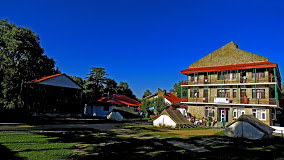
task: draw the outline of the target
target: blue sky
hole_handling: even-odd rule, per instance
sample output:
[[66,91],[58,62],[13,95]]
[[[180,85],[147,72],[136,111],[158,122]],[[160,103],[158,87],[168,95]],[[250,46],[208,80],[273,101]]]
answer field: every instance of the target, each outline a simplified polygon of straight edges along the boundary
[[104,67],[111,78],[118,82],[123,81],[127,82],[138,98],[142,97],[144,91],[149,88],[152,93],[157,92],[157,88],[169,90],[181,77],[180,71],[187,68],[191,64],[231,41],[238,44],[240,49],[267,57],[272,62],[278,63],[282,74],[284,70],[283,66],[284,18],[284,1],[278,0],[271,1],[251,0],[228,1],[212,0],[130,0],[81,0],[75,1],[69,0],[29,1],[10,1],[1,1],[0,19],[7,19],[18,26],[29,28],[40,36],[41,45],[45,50],[45,54],[54,59],[61,71],[69,75],[84,77],[89,73],[91,67]]

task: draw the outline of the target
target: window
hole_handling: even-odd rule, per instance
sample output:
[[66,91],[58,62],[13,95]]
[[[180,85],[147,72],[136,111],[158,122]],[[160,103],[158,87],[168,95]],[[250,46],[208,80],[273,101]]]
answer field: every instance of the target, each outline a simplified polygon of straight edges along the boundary
[[240,116],[245,114],[245,109],[243,108],[233,108],[233,118],[239,118]]
[[266,109],[252,109],[252,114],[257,118],[261,120],[266,120]]
[[221,72],[217,72],[218,76],[218,80],[221,80],[222,79]]
[[237,89],[233,89],[233,98],[236,98],[237,96]]
[[[265,99],[265,89],[257,89],[256,97],[257,96],[256,98],[259,99]],[[255,98],[255,89],[252,89],[252,98]]]
[[207,88],[206,90],[205,88],[203,91],[203,97],[206,98],[207,98],[208,92]]
[[224,71],[223,74],[223,79],[230,79],[230,75],[229,71]]
[[199,80],[199,76],[197,72],[194,77],[194,73],[192,76],[191,74],[191,81],[197,82]]
[[215,113],[215,107],[205,107],[205,109],[204,114],[205,112],[204,116],[206,117],[210,116],[214,117]]
[[231,72],[232,78],[232,79],[236,79],[237,77],[236,78],[236,73],[234,71],[232,74]]
[[[194,98],[199,97],[199,90],[197,89],[193,90],[192,88],[190,91],[190,97],[194,97],[192,96],[196,97]],[[194,90],[194,95],[193,93]]]
[[256,73],[252,73],[252,79],[253,77],[254,79],[256,74],[256,78],[261,78],[265,78],[265,73],[263,72],[258,72]]
[[230,96],[230,89],[217,89],[217,97],[225,97],[229,98]]

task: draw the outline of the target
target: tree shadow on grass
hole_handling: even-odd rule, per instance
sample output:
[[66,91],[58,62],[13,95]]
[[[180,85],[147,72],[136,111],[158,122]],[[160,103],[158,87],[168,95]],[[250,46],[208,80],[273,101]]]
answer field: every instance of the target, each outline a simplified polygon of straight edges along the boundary
[[[146,159],[189,159],[265,159],[274,159],[282,157],[284,152],[284,140],[278,136],[273,139],[265,140],[249,140],[238,138],[231,138],[224,136],[202,136],[186,138],[169,138],[161,139],[157,137],[156,138],[144,139],[135,138],[123,137],[118,136],[117,133],[113,132],[102,131],[94,129],[82,129],[75,128],[71,129],[62,129],[50,130],[47,132],[38,133],[50,137],[56,137],[56,139],[50,139],[49,142],[56,142],[71,143],[75,142],[80,143],[73,148],[81,154],[74,154],[69,157],[71,159]],[[208,152],[196,152],[193,150],[189,150],[181,148],[169,143],[169,141],[178,141],[198,147],[202,147],[210,151]]]
[[7,159],[12,160],[21,160],[24,158],[21,158],[16,155],[17,153],[18,152],[14,152],[9,149],[1,144],[0,145],[0,153],[1,159],[4,159],[2,160],[6,159],[9,160]]

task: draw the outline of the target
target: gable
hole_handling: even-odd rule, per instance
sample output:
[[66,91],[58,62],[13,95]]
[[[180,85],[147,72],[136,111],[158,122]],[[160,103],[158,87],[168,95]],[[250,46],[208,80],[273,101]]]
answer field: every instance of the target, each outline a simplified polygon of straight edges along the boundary
[[79,89],[83,89],[72,80],[64,74],[63,74],[47,79],[37,82],[37,84],[47,85],[54,86],[69,88]]
[[213,52],[199,60],[189,66],[189,68],[204,67],[215,66],[219,66],[228,65],[245,63],[256,62],[263,62],[268,61],[268,58],[255,54],[239,49],[238,50],[238,45],[233,43],[234,42],[231,42]]

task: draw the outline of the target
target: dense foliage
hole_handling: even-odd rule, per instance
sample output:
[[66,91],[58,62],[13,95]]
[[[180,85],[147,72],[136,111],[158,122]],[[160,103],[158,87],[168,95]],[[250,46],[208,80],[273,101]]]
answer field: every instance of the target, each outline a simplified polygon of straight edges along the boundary
[[141,104],[141,111],[146,112],[149,108],[154,107],[155,111],[158,113],[162,112],[167,107],[165,103],[164,98],[159,96],[160,97],[155,98],[152,100],[146,99],[142,99]]
[[105,68],[96,67],[92,67],[90,72],[86,78],[86,80],[83,86],[84,90],[84,103],[90,103],[94,102],[102,97],[107,96],[109,96],[113,94],[119,94],[127,96],[135,100],[137,100],[136,96],[134,95],[127,82],[120,82],[118,86],[117,82],[113,79],[107,77],[108,75],[105,70]]
[[145,92],[144,90],[143,98],[148,97],[146,96],[152,95],[152,93],[148,88]]
[[37,35],[29,29],[21,27],[18,27],[14,24],[10,23],[6,20],[1,20],[0,23],[0,83],[1,81],[0,88],[0,98],[2,103],[5,108],[21,108],[25,106],[24,98],[25,100],[26,98],[23,92],[26,83],[31,80],[39,78],[45,76],[54,74],[60,72],[55,69],[55,61],[42,53],[44,53],[43,47],[42,49],[39,42],[39,36]]
[[107,77],[108,76],[104,68],[93,67],[85,80],[77,76],[70,77],[83,88],[83,92],[79,90],[57,87],[38,85],[29,82],[30,81],[55,74],[60,73],[59,69],[55,67],[55,61],[44,54],[44,50],[40,45],[39,36],[37,35],[28,28],[18,27],[14,24],[8,22],[8,20],[1,20],[0,23],[0,109],[13,109],[17,110],[22,109],[26,111],[35,111],[40,112],[44,111],[53,112],[83,112],[83,104],[87,103],[91,103],[99,99],[104,96],[115,94],[120,94],[125,95],[133,99],[137,99],[129,87],[128,82],[121,82],[118,86],[116,81]]
[[[181,86],[182,82],[180,81],[176,83],[175,83],[172,89],[170,89],[171,94],[172,92],[177,94],[177,97],[181,97]],[[184,88],[183,87],[182,92],[183,97],[187,97],[186,96],[187,92],[186,94],[186,89]]]

